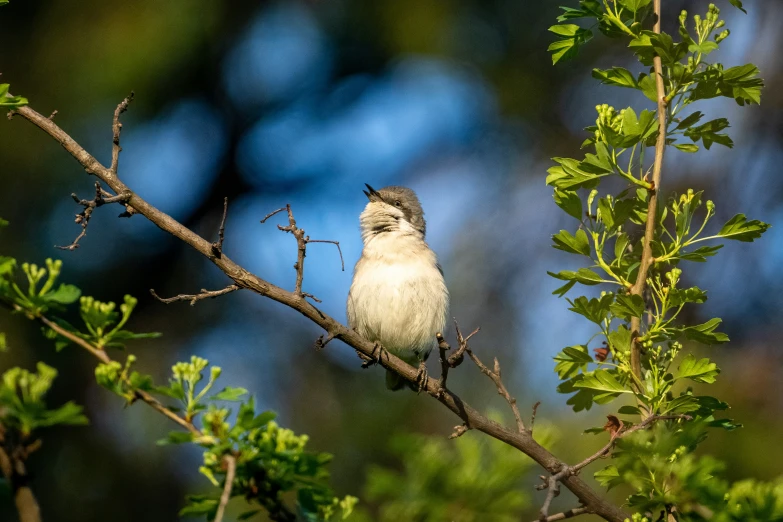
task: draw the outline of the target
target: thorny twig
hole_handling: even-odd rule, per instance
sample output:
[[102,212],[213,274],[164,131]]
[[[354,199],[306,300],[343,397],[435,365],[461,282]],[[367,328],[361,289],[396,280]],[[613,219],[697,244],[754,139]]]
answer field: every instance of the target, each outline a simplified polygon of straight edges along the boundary
[[95,181],[95,187],[96,191],[95,196],[92,200],[81,199],[73,192],[71,196],[77,204],[82,205],[85,209],[76,215],[75,219],[75,223],[80,224],[82,229],[80,233],[70,245],[64,246],[54,246],[59,249],[72,251],[79,247],[79,241],[86,235],[89,222],[95,209],[105,204],[108,204],[128,201],[130,194],[120,194],[115,196],[103,189],[99,181]]
[[294,266],[296,273],[296,280],[294,293],[301,298],[310,298],[319,303],[322,301],[313,295],[302,291],[304,271],[304,260],[306,256],[307,243],[330,243],[336,245],[341,261],[341,268],[344,272],[344,261],[340,245],[338,241],[330,240],[315,240],[305,235],[305,231],[297,226],[290,204],[286,204],[286,206],[273,211],[268,214],[260,221],[262,224],[275,215],[284,211],[287,212],[289,224],[287,226],[277,225],[277,228],[282,231],[291,233],[295,237],[297,244],[297,260]]
[[609,421],[605,428],[611,430],[611,436],[609,442],[595,453],[577,464],[570,466],[565,466],[558,472],[548,477],[542,476],[543,484],[536,486],[537,491],[547,489],[547,495],[540,511],[539,521],[544,522],[548,520],[548,511],[553,498],[560,493],[560,480],[578,474],[580,470],[595,461],[606,456],[610,451],[618,439],[622,438],[632,433],[646,428],[655,422],[661,420],[692,420],[690,415],[651,415],[638,424],[626,430],[624,424],[614,416],[610,414]]
[[154,289],[150,289],[151,295],[159,301],[166,304],[179,301],[190,301],[190,305],[194,306],[198,301],[209,298],[213,298],[221,296],[241,289],[237,284],[232,284],[223,289],[211,291],[204,289],[203,288],[199,294],[182,294],[168,298],[163,298],[157,295]]

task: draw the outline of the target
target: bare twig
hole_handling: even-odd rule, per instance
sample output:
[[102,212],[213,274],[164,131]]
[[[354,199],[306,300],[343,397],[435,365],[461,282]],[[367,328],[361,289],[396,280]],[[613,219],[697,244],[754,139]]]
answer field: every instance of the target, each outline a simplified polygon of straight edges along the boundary
[[120,115],[126,111],[134,96],[134,92],[131,92],[129,96],[124,99],[116,108],[114,114],[112,127],[113,133],[112,159],[111,162],[110,171],[112,175],[116,176],[118,170],[119,156],[122,149],[120,145],[120,136],[122,128],[122,124],[120,121]]
[[226,507],[230,499],[236,470],[236,458],[232,455],[227,455],[223,457],[227,469],[223,491],[221,495],[219,505],[213,522],[222,522],[225,510]]
[[[122,181],[90,154],[57,125],[28,106],[18,108],[18,114],[48,134],[76,159],[89,174],[94,175],[107,184],[116,193],[130,193],[128,205],[163,230],[173,235],[190,246],[213,263],[239,286],[271,299],[295,310],[348,345],[366,358],[374,358],[375,348],[374,344],[321,311],[297,294],[283,289],[249,272],[234,262],[224,254],[219,258],[212,253],[211,243],[158,209],[130,190]],[[512,430],[492,421],[449,390],[442,392],[436,381],[430,380],[426,387],[427,392],[460,418],[468,426],[506,443],[528,455],[550,473],[558,473],[565,464],[535,441],[528,433]],[[627,513],[613,503],[602,498],[593,488],[576,476],[563,478],[562,483],[571,490],[584,505],[592,509],[599,516],[610,522],[621,522],[628,517]],[[395,372],[410,382],[416,382],[417,370],[391,354],[387,353],[378,362],[385,368]]]
[[517,429],[519,433],[527,433],[517,404],[516,399],[511,396],[502,381],[500,365],[498,359],[494,357],[494,367],[492,371],[485,365],[480,360],[467,345],[467,340],[475,334],[479,330],[477,329],[466,338],[462,339],[462,335],[457,325],[457,336],[461,346],[465,345],[465,350],[473,361],[479,368],[481,372],[488,376],[496,385],[498,392],[508,403],[512,411],[516,421]]
[[464,354],[468,347],[468,341],[476,334],[480,331],[480,327],[477,328],[466,337],[463,337],[455,318],[454,321],[457,337],[458,345],[456,352],[449,357],[448,362],[450,367],[454,368],[460,365],[464,358]]
[[102,188],[99,181],[95,181],[95,197],[91,200],[80,199],[74,192],[71,196],[77,204],[84,206],[84,210],[76,215],[75,222],[81,225],[82,231],[71,244],[66,246],[55,246],[56,248],[72,251],[79,247],[79,241],[86,235],[89,222],[95,209],[105,204],[108,204],[127,201],[129,198],[129,194],[122,194],[114,196]]
[[[652,186],[648,191],[647,216],[640,265],[635,283],[630,290],[631,295],[643,295],[649,269],[652,263],[652,242],[654,235],[657,216],[657,202],[661,184],[661,174],[666,144],[667,124],[667,104],[663,76],[661,57],[656,54],[653,59],[656,84],[657,99],[658,133],[656,143],[653,169]],[[639,317],[633,317],[630,324],[631,334],[631,369],[639,381],[642,377],[641,360],[641,347],[639,341],[641,326],[641,321]],[[656,34],[661,32],[661,0],[654,0],[654,12],[656,19],[653,30]]]
[[56,115],[58,114],[58,110],[54,110],[49,116],[48,119],[53,120]]
[[[563,512],[548,516],[544,522],[554,522],[571,518],[581,515],[586,514],[591,514],[593,513],[589,508],[585,507],[576,507]],[[542,520],[538,519],[539,522]]]
[[204,289],[203,288],[199,294],[182,294],[168,298],[162,298],[158,296],[154,289],[150,289],[151,295],[159,301],[166,304],[179,301],[190,301],[191,306],[195,305],[198,301],[209,298],[213,298],[221,296],[241,289],[237,284],[232,284],[223,289],[211,291]]
[[305,235],[305,231],[297,226],[290,204],[286,206],[271,212],[264,217],[261,221],[262,224],[275,215],[283,211],[287,212],[289,224],[287,226],[277,225],[278,229],[282,231],[291,233],[295,237],[297,244],[297,260],[294,266],[296,273],[296,281],[294,294],[303,298],[310,298],[319,303],[322,301],[310,293],[303,292],[302,288],[304,269],[304,260],[306,256],[307,243],[330,243],[336,245],[341,261],[341,268],[344,272],[344,262],[341,249],[339,242],[332,240],[315,240]]
[[533,405],[531,418],[529,432],[532,436],[534,425],[536,419],[537,411],[542,402],[538,401]]
[[213,253],[217,256],[221,256],[223,251],[222,249],[224,240],[225,224],[227,216],[228,197],[224,197],[224,207],[221,221],[218,234],[218,241],[211,244]]

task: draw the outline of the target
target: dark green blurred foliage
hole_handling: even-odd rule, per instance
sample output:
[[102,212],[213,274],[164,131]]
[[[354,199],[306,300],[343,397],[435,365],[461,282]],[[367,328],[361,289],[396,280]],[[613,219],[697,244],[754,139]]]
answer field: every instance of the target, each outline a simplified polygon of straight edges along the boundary
[[[388,522],[404,520],[414,522],[447,520],[457,522],[511,522],[519,519],[519,513],[532,505],[531,476],[536,467],[530,460],[520,456],[517,450],[481,434],[470,431],[452,441],[440,436],[428,436],[413,434],[395,435],[390,444],[391,453],[401,462],[402,469],[373,466],[368,471],[364,500],[380,505],[376,517],[358,514],[350,520],[373,520]],[[545,425],[536,428],[536,439],[544,446],[551,447],[555,437],[552,430]]]

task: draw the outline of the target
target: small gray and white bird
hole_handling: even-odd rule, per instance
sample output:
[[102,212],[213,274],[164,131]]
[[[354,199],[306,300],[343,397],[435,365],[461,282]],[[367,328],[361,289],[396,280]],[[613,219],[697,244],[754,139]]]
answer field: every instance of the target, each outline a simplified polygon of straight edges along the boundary
[[[369,201],[359,218],[363,245],[362,255],[356,265],[347,303],[348,325],[369,340],[379,343],[385,349],[409,363],[419,366],[420,378],[427,374],[424,362],[437,343],[436,334],[443,331],[448,313],[449,295],[435,254],[425,241],[426,225],[422,208],[416,195],[410,188],[391,186],[376,190],[366,184],[368,191],[364,191]],[[395,373],[387,371],[386,384],[390,390],[400,390],[406,382]]]

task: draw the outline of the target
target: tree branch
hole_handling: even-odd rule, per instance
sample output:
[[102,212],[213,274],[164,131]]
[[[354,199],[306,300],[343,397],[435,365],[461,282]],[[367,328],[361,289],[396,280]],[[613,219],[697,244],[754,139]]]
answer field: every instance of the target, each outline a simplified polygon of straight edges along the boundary
[[[649,196],[641,259],[636,280],[630,291],[632,295],[642,296],[644,291],[648,272],[652,263],[652,240],[654,236],[656,221],[658,196],[660,192],[661,174],[666,143],[667,118],[666,113],[667,104],[663,76],[661,57],[655,54],[653,61],[656,84],[657,99],[658,133],[656,144],[653,169],[652,188],[648,190]],[[641,355],[641,347],[639,342],[641,323],[641,317],[633,317],[630,324],[631,330],[631,369],[638,380],[642,380]],[[661,0],[654,0],[654,13],[656,20],[653,31],[659,34],[661,30]]]
[[[543,522],[554,522],[571,518],[584,514],[590,514],[593,512],[588,509],[590,508],[582,507],[576,507],[560,513],[548,516]],[[542,522],[539,518],[537,522]]]
[[[111,170],[106,168],[52,121],[33,110],[29,105],[18,109],[17,113],[51,136],[79,162],[89,174],[95,175],[117,193],[129,193],[128,205],[144,216],[160,228],[178,238],[211,261],[240,287],[249,289],[295,310],[325,330],[328,335],[341,340],[366,357],[373,357],[374,344],[316,308],[302,297],[301,286],[296,287],[299,292],[289,292],[268,282],[249,272],[224,255],[217,257],[212,254],[212,244],[153,206],[129,189]],[[509,429],[487,418],[449,390],[442,391],[436,381],[430,379],[424,390],[461,418],[467,428],[476,429],[517,449],[529,456],[550,473],[558,473],[565,464],[536,442],[528,432]],[[592,488],[576,476],[564,477],[562,482],[583,504],[608,521],[621,522],[628,516],[622,509],[605,500]],[[410,382],[416,383],[417,370],[390,353],[379,362],[384,368],[394,371]]]

